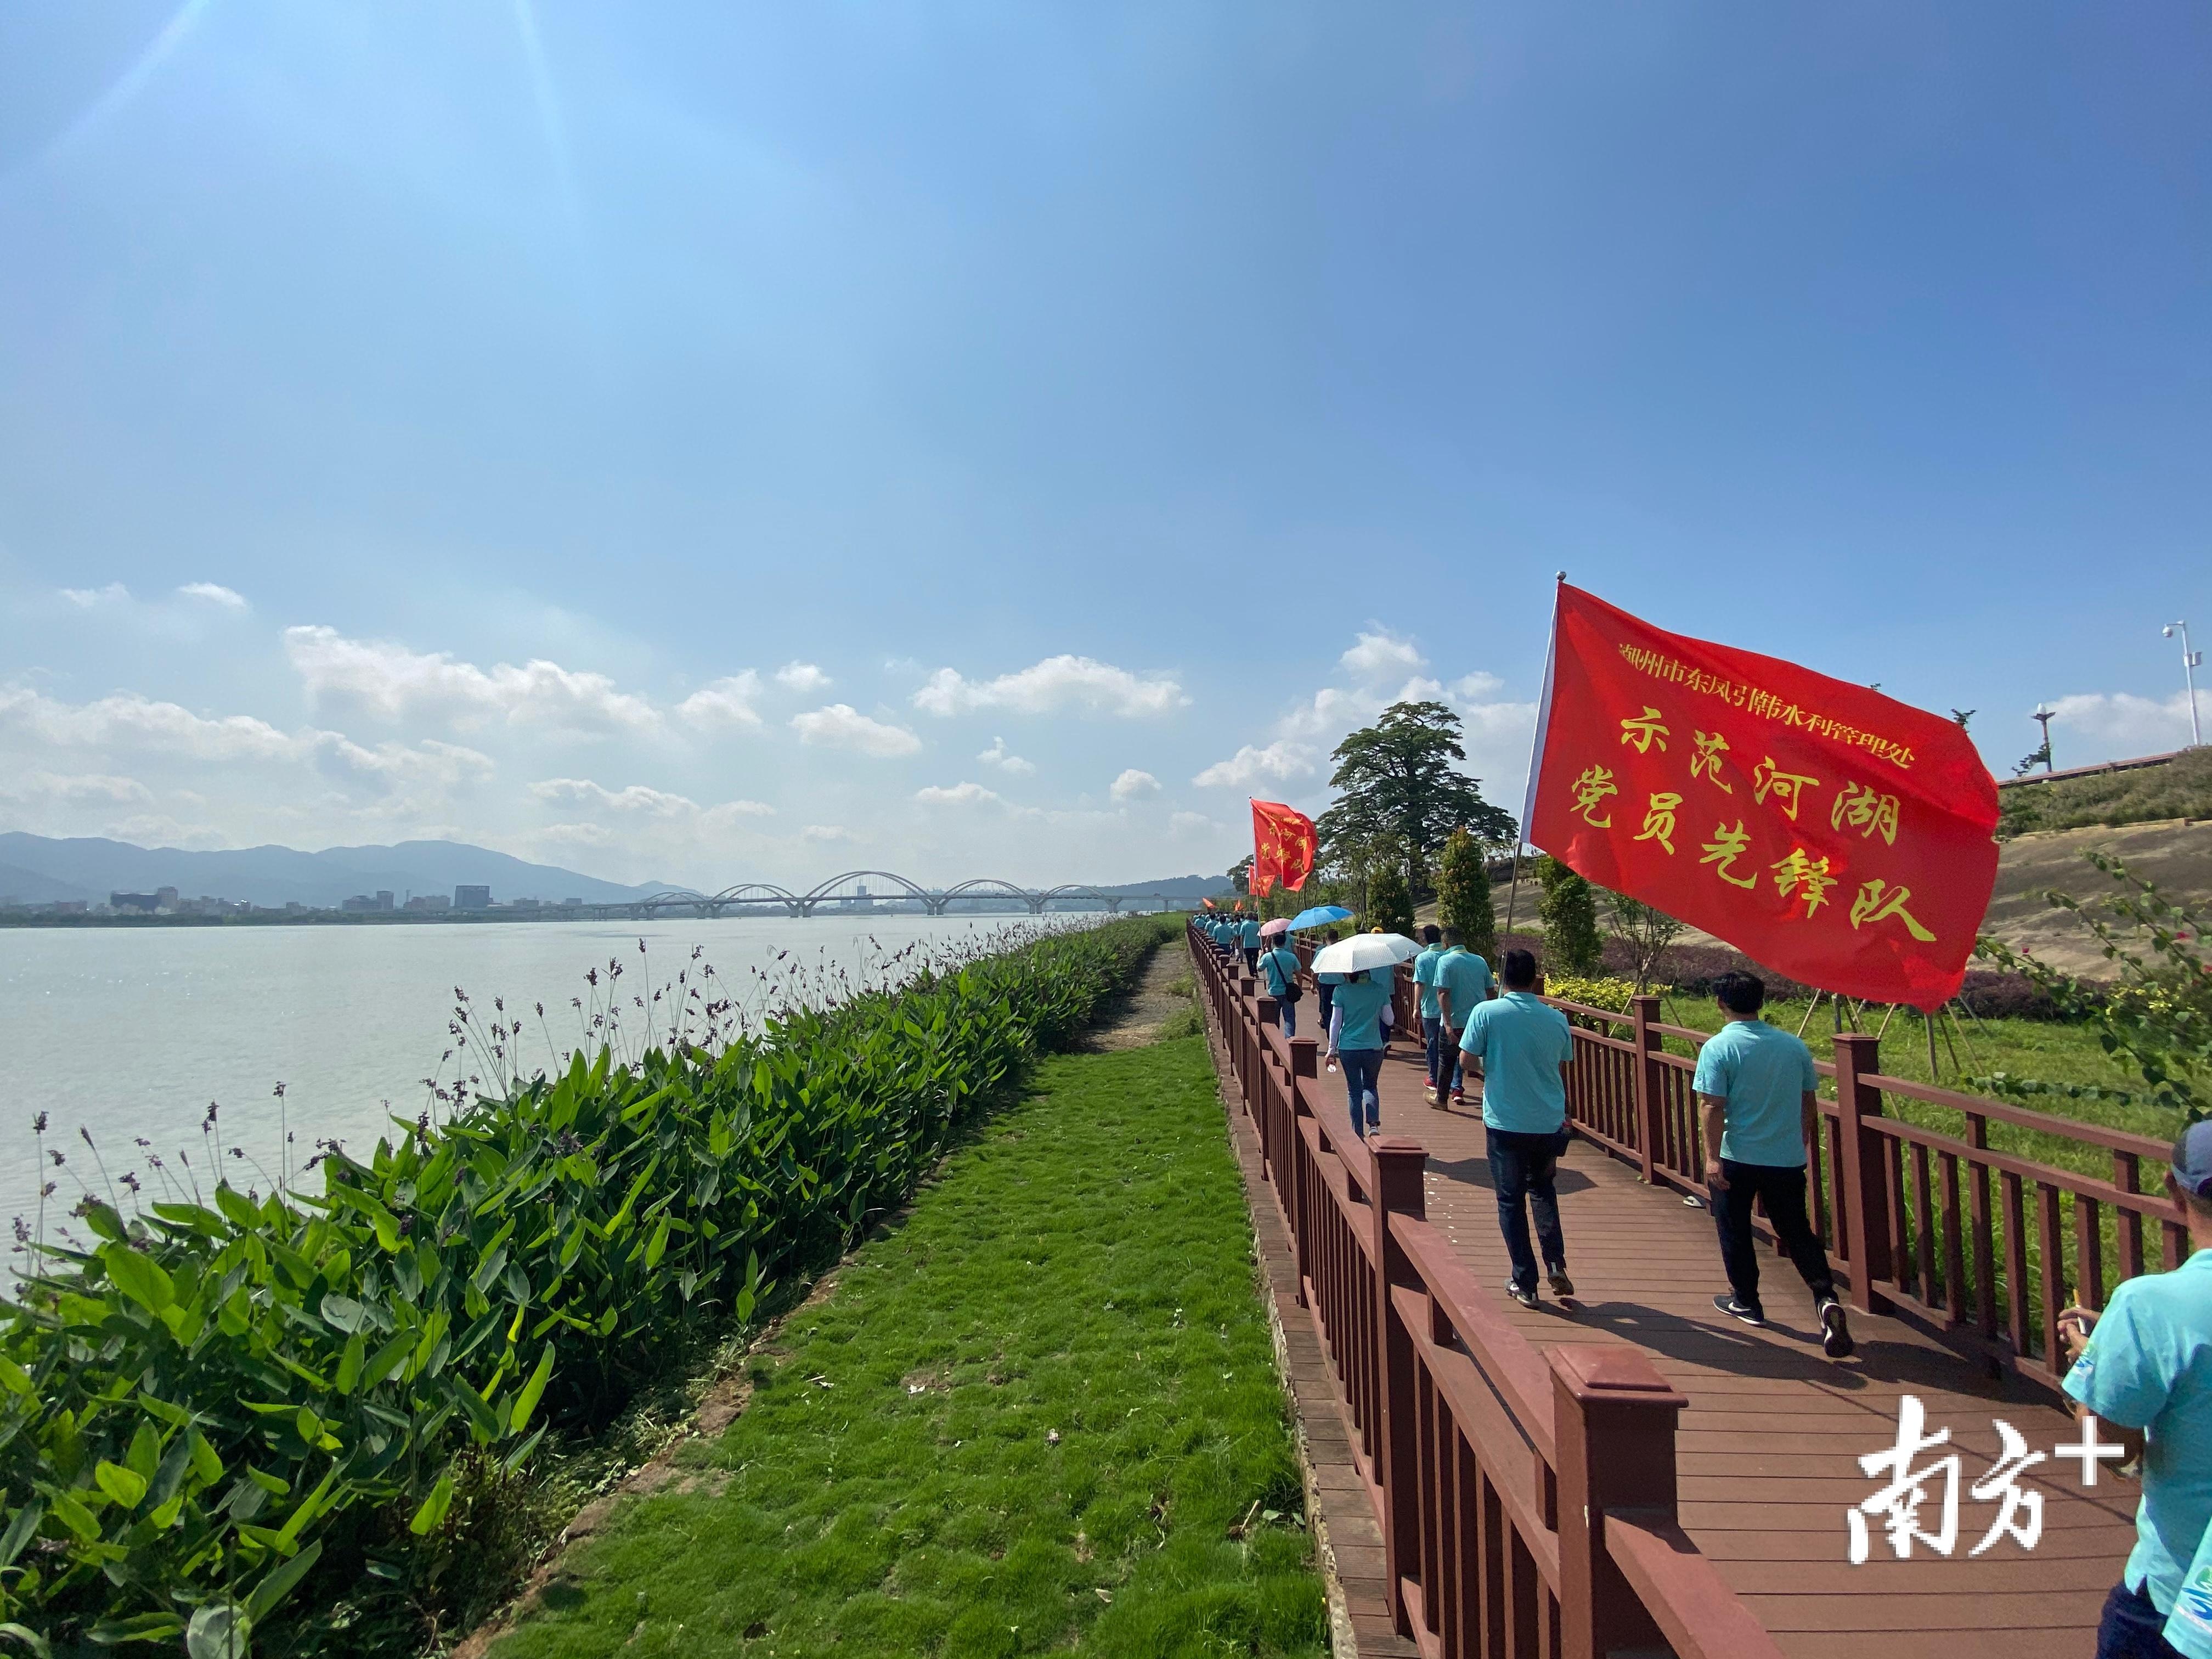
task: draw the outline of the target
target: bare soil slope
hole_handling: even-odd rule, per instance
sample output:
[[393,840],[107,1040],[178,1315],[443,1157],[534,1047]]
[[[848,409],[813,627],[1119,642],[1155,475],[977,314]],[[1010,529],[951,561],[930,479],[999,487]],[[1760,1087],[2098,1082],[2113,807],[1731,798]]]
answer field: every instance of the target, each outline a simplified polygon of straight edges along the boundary
[[2106,966],[2087,933],[2069,913],[2050,907],[2043,895],[2053,889],[2087,899],[2114,890],[2112,883],[2080,856],[2086,848],[2099,848],[2119,856],[2135,873],[2155,882],[2166,895],[2205,915],[2212,916],[2212,822],[2184,819],[2117,827],[2102,826],[2027,834],[2005,842],[1984,931],[2069,971],[2097,974]]

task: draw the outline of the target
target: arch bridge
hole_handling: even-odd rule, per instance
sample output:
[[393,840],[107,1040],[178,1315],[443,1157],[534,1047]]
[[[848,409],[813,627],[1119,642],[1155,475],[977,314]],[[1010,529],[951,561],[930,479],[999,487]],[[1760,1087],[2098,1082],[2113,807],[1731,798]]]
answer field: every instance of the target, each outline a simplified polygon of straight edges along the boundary
[[[1088,901],[1118,915],[1125,906],[1166,910],[1184,903],[1164,894],[1110,894],[1088,884],[1069,883],[1035,890],[1000,878],[978,877],[933,890],[897,872],[873,869],[847,871],[801,892],[769,883],[744,882],[710,894],[690,889],[669,889],[622,904],[582,907],[602,915],[641,917],[681,912],[715,917],[756,909],[779,909],[793,917],[811,916],[823,906],[836,909],[883,903],[918,903],[927,915],[940,917],[962,901],[1017,902],[1033,915],[1043,915],[1054,902]],[[877,880],[889,884],[887,891],[843,891],[848,884]]]

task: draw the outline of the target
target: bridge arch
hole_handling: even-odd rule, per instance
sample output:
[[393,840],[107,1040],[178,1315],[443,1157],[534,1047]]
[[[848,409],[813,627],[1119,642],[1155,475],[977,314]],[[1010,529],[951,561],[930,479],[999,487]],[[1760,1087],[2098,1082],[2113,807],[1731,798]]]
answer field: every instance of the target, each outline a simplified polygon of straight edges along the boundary
[[[800,902],[811,906],[836,897],[835,890],[845,883],[865,878],[876,878],[896,884],[901,890],[900,896],[930,902],[933,896],[909,878],[887,871],[868,869],[849,871],[827,879],[803,894],[794,896]],[[871,895],[872,897],[890,896],[887,895]]]
[[939,896],[940,907],[957,898],[990,895],[1007,896],[1019,900],[1033,914],[1042,914],[1043,896],[1004,879],[993,878],[975,878],[948,888]]
[[1127,896],[1109,895],[1092,886],[1084,884],[1063,884],[1041,892],[1036,896],[1046,902],[1059,898],[1085,897],[1095,900],[1106,906],[1110,912],[1117,913]]

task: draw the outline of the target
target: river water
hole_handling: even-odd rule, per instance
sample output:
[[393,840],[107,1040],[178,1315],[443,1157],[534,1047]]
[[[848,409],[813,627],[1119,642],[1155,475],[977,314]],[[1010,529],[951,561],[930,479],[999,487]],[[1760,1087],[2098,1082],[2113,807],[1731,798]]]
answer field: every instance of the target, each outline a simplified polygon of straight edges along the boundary
[[[48,1235],[83,1190],[132,1172],[158,1197],[149,1156],[161,1156],[176,1179],[187,1162],[204,1177],[212,1147],[201,1129],[210,1101],[220,1104],[212,1150],[243,1147],[250,1159],[221,1158],[234,1184],[266,1189],[285,1159],[280,1121],[289,1130],[295,1176],[319,1139],[335,1139],[365,1157],[396,1113],[412,1120],[428,1102],[422,1079],[456,1073],[446,1054],[457,986],[488,1020],[495,996],[527,1018],[523,1050],[533,1067],[575,1046],[580,1024],[572,998],[606,1004],[609,962],[623,963],[622,998],[672,980],[699,946],[731,996],[757,1004],[769,980],[811,981],[837,970],[879,977],[903,972],[902,949],[977,942],[1025,921],[1013,916],[823,915],[815,917],[494,924],[0,930],[0,1030],[6,1037],[6,1087],[0,1091],[0,1218],[35,1218],[42,1171],[59,1189],[46,1203]],[[47,1114],[45,1164],[31,1127],[40,1111]],[[89,1131],[107,1171],[104,1178],[79,1130]],[[544,1003],[546,1036],[532,1010]]]

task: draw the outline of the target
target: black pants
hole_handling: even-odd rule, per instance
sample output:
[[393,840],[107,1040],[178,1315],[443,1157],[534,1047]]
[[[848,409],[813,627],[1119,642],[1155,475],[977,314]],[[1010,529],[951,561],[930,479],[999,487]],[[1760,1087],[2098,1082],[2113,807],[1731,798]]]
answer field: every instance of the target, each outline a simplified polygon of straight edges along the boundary
[[1719,1234],[1722,1253],[1732,1291],[1739,1303],[1759,1311],[1758,1252],[1753,1230],[1753,1200],[1763,1200],[1767,1217],[1817,1303],[1836,1295],[1824,1247],[1808,1221],[1806,1207],[1806,1171],[1803,1166],[1749,1165],[1723,1158],[1721,1165],[1728,1188],[1708,1188],[1710,1201]]
[[1248,972],[1256,973],[1256,965],[1259,955],[1258,947],[1248,947],[1242,951]]
[[2113,1587],[2103,1607],[2095,1659],[2182,1659],[2179,1650],[2163,1637],[2166,1617],[2157,1612],[2144,1587],[2130,1589],[2123,1583]]
[[1512,1265],[1512,1282],[1522,1291],[1534,1291],[1537,1282],[1537,1260],[1529,1243],[1528,1211],[1534,1210],[1537,1241],[1547,1268],[1565,1270],[1565,1255],[1554,1185],[1558,1137],[1550,1133],[1529,1133],[1486,1128],[1487,1159],[1502,1231]]

